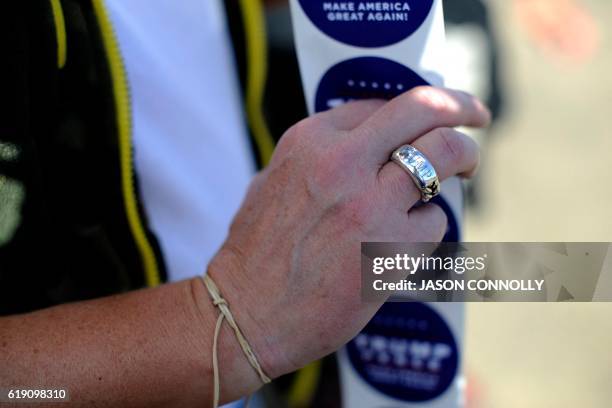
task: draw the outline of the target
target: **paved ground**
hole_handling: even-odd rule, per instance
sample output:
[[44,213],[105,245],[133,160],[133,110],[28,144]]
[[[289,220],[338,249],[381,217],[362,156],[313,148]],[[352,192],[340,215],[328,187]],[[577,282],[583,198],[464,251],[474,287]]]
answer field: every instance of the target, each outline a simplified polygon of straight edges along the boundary
[[[608,123],[612,115],[612,47],[605,47],[612,39],[612,30],[607,23],[612,20],[612,3],[608,0],[591,0],[586,2],[598,18],[604,35],[602,48],[594,62],[585,67],[572,67],[552,62],[527,43],[526,38],[509,20],[509,2],[499,1],[493,2],[498,27],[502,32],[505,47],[506,81],[511,88],[512,115],[498,131],[498,138],[487,155],[484,180],[486,205],[478,214],[469,214],[467,236],[469,241],[612,241],[612,126]],[[474,304],[468,306],[467,367],[480,398],[479,407],[505,408],[530,407],[612,407],[612,304]]]

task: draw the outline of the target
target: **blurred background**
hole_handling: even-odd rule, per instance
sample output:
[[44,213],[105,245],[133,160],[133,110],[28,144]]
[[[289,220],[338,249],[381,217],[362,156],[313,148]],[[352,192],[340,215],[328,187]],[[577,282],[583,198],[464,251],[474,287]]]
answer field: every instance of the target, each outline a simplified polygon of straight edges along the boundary
[[[562,11],[549,8],[539,27],[533,20],[537,10],[526,10],[511,1],[488,1],[494,28],[498,33],[505,111],[490,137],[478,187],[478,202],[467,213],[466,241],[612,241],[612,132],[608,121],[612,112],[612,50],[609,46],[612,34],[608,21],[612,21],[612,4],[609,0],[555,1],[560,9],[567,7],[571,14],[565,18]],[[472,407],[612,407],[612,304],[469,304],[467,308],[466,371],[468,375]]]

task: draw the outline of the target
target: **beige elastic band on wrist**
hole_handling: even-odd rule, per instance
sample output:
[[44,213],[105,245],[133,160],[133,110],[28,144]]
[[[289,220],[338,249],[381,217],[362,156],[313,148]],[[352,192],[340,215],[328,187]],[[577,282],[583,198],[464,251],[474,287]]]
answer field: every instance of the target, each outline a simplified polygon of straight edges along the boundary
[[248,361],[255,370],[264,384],[271,382],[271,380],[264,372],[247,340],[242,333],[233,317],[226,300],[221,296],[218,288],[210,276],[206,275],[201,277],[210,295],[214,305],[221,311],[216,323],[213,340],[213,364],[214,386],[214,407],[217,408],[219,403],[220,386],[219,373],[219,368],[217,350],[218,338],[222,322],[225,319],[233,330],[238,341]]

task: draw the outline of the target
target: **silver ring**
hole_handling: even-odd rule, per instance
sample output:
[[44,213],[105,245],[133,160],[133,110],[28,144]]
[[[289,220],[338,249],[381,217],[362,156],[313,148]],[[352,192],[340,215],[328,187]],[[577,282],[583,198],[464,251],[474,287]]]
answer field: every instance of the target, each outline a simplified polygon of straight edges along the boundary
[[427,158],[417,149],[410,145],[404,145],[394,151],[390,159],[397,164],[408,173],[421,193],[421,200],[426,203],[440,193],[440,183],[436,172],[433,166]]

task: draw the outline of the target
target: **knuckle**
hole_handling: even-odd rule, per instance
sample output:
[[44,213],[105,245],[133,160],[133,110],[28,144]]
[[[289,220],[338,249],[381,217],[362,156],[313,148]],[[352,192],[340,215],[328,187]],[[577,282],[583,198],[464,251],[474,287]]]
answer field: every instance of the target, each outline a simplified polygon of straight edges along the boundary
[[293,125],[284,133],[275,146],[273,158],[277,158],[280,156],[282,157],[287,155],[293,150],[298,139],[296,125]]
[[278,144],[278,148],[288,148],[293,146],[307,134],[309,125],[308,119],[302,119],[289,128],[281,138]]
[[410,97],[418,104],[424,108],[435,113],[439,113],[448,111],[450,107],[450,101],[448,96],[442,90],[427,86],[421,86],[415,88],[409,92]]
[[318,134],[322,132],[325,122],[320,116],[316,115],[302,119],[296,123],[288,129],[282,139],[287,139],[294,142],[301,141],[308,141]]
[[296,123],[287,130],[280,139],[275,149],[275,156],[290,156],[293,158],[308,158],[317,157],[321,154],[323,142],[327,139],[331,139],[330,133],[323,119],[315,115],[315,116],[303,119]]
[[441,148],[445,157],[453,163],[458,163],[463,161],[466,155],[466,148],[464,138],[457,132],[449,128],[441,128],[436,130],[441,142]]
[[302,135],[311,138],[315,135],[323,133],[327,133],[326,131],[328,128],[328,123],[321,114],[316,114],[297,122]]

